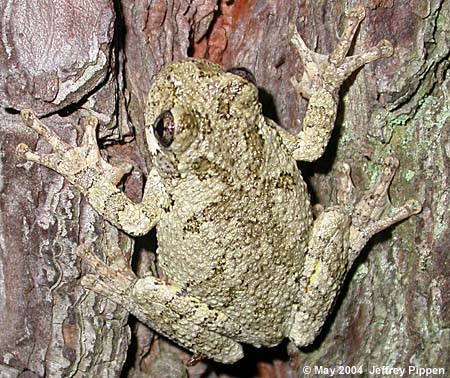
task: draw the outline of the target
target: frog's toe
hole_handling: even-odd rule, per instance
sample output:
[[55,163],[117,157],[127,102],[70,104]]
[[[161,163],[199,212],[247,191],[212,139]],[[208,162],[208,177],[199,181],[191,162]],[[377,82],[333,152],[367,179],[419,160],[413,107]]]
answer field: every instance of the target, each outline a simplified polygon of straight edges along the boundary
[[55,154],[47,154],[41,155],[34,152],[30,149],[28,145],[22,143],[16,146],[16,156],[20,159],[26,160],[46,167],[56,171],[60,170],[62,166],[62,162],[60,158]]
[[81,120],[81,124],[84,128],[84,132],[81,146],[79,148],[82,155],[86,156],[86,159],[88,166],[94,166],[101,169],[108,181],[116,185],[121,181],[123,177],[132,171],[132,165],[128,163],[123,163],[118,166],[114,166],[107,162],[102,156],[97,142],[96,133],[98,125],[98,120],[94,115],[90,115]]
[[390,156],[383,161],[383,168],[375,183],[366,191],[355,207],[353,214],[353,224],[362,226],[363,224],[367,224],[379,219],[384,212],[390,207],[390,202],[388,192],[391,183],[399,165],[399,161],[395,158]]
[[398,160],[393,157],[387,157],[384,161],[384,165],[383,169],[374,185],[369,189],[365,193],[355,206],[352,215],[352,222],[350,232],[350,259],[356,258],[362,248],[373,235],[421,211],[421,205],[417,200],[411,199],[407,201],[402,205],[397,207],[392,206],[388,195],[389,188],[399,164]]
[[22,109],[21,114],[22,120],[25,125],[33,130],[45,139],[55,152],[59,154],[63,154],[72,147],[63,141],[62,141],[58,134],[57,134],[40,121],[35,113],[30,109]]
[[338,165],[337,184],[336,183],[337,191],[337,201],[338,205],[349,207],[347,206],[353,206],[355,201],[355,187],[353,183],[350,175],[351,171],[350,165],[344,162]]
[[351,56],[345,57],[341,63],[335,65],[332,70],[330,70],[329,78],[330,82],[336,82],[335,85],[339,85],[349,77],[354,72],[366,64],[374,61],[383,57],[390,57],[393,53],[394,49],[391,43],[386,40],[382,40],[376,45],[371,47],[359,54]]

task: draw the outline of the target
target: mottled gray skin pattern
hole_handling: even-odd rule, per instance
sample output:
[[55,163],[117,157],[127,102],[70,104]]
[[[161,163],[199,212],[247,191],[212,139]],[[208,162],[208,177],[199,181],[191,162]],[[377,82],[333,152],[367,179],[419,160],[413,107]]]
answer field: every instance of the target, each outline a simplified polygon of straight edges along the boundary
[[161,148],[155,139],[152,128],[148,129],[154,160],[171,200],[171,205],[164,209],[157,227],[159,268],[169,282],[176,282],[190,295],[196,296],[213,308],[218,308],[239,324],[241,330],[240,341],[268,345],[276,344],[288,333],[292,317],[292,303],[299,302],[298,282],[302,269],[308,230],[313,222],[307,190],[294,161],[285,147],[276,129],[266,122],[261,110],[256,87],[240,77],[224,71],[221,67],[205,60],[192,60],[169,65],[158,76],[149,95],[147,123],[152,126],[157,116],[167,109],[176,109],[175,122],[180,131],[180,142],[167,149]]
[[104,249],[105,261],[96,256],[88,246],[80,246],[75,253],[91,265],[93,273],[84,277],[81,284],[124,306],[142,321],[195,354],[226,363],[236,362],[243,356],[241,343],[272,346],[288,337],[298,346],[310,344],[320,331],[346,275],[356,257],[372,235],[421,210],[414,200],[396,208],[391,207],[386,193],[399,163],[395,158],[387,158],[376,183],[356,201],[348,165],[341,165],[338,183],[338,204],[322,211],[314,221],[306,187],[296,166],[296,160],[316,160],[325,149],[336,117],[337,95],[340,85],[352,72],[369,62],[392,53],[392,47],[386,40],[358,55],[346,57],[356,28],[364,16],[364,8],[358,7],[349,13],[344,30],[335,50],[329,55],[320,55],[309,50],[296,31],[292,30],[292,42],[304,62],[305,70],[300,82],[293,80],[294,87],[310,100],[302,131],[297,135],[291,135],[262,115],[257,88],[241,76],[224,71],[220,66],[203,60],[193,59],[167,65],[155,78],[149,94],[146,115],[146,135],[153,162],[141,204],[132,203],[116,186],[129,167],[114,167],[102,159],[95,138],[96,118],[86,118],[83,142],[78,148],[67,145],[29,110],[21,111],[25,124],[41,135],[55,149],[53,154],[38,155],[22,144],[16,149],[19,156],[48,167],[61,174],[84,194],[94,208],[114,225],[132,235],[143,235],[156,225],[158,241],[158,278],[150,275],[138,278],[131,269],[122,252],[114,245]]

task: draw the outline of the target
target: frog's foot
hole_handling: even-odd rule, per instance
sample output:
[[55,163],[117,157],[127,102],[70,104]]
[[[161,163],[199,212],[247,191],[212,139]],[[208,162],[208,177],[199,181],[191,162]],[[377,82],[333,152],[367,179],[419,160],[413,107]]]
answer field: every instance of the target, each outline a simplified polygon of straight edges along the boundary
[[[76,255],[89,265],[94,273],[83,276],[81,283],[83,287],[96,292],[104,296],[125,307],[129,307],[131,303],[129,300],[132,287],[137,278],[131,269],[124,263],[126,259],[116,259],[115,263],[108,265],[95,254],[92,246],[83,244],[77,247],[75,251]],[[118,247],[115,247],[118,251],[106,251],[107,254],[111,256],[122,253]]]
[[297,50],[304,64],[304,71],[302,79],[299,83],[293,77],[292,82],[297,91],[302,94],[305,98],[310,98],[313,92],[319,88],[324,88],[330,93],[335,94],[343,82],[355,71],[363,65],[383,57],[387,57],[393,54],[393,48],[390,42],[386,40],[382,40],[375,46],[360,54],[348,57],[346,56],[351,46],[356,31],[358,26],[365,16],[365,8],[361,5],[352,9],[347,16],[345,20],[344,31],[334,51],[329,55],[318,54],[309,49],[299,34],[295,26],[291,25],[291,42]]
[[369,239],[375,234],[421,211],[421,206],[419,202],[415,200],[409,200],[401,206],[397,207],[393,207],[389,199],[388,190],[399,164],[398,160],[392,157],[387,157],[384,161],[384,167],[375,184],[365,192],[363,196],[355,206],[352,215],[349,239],[349,263],[352,263]]
[[85,130],[81,146],[73,147],[61,140],[59,136],[40,121],[34,112],[28,109],[23,109],[21,113],[24,124],[35,131],[47,141],[54,151],[54,153],[44,155],[40,155],[32,152],[26,144],[19,144],[16,149],[16,154],[20,157],[29,161],[34,162],[47,167],[59,173],[84,192],[88,189],[85,187],[89,181],[86,176],[94,176],[99,173],[114,185],[118,184],[124,175],[128,173],[131,169],[131,164],[124,164],[118,167],[114,167],[105,161],[101,156],[96,140],[96,130],[98,123],[97,117],[89,116],[82,121]]
[[306,251],[302,274],[299,280],[299,301],[294,307],[294,318],[289,336],[298,346],[308,345],[314,341],[326,319],[344,279],[353,262],[370,237],[376,233],[420,211],[422,206],[416,201],[411,200],[399,207],[392,207],[388,197],[388,189],[398,166],[398,161],[391,157],[385,159],[383,172],[379,176],[376,183],[371,187],[355,205],[354,194],[354,187],[350,177],[350,169],[347,164],[343,164],[339,171],[337,196],[339,204],[324,210],[320,213],[314,223],[309,235],[308,247]]
[[[243,357],[242,346],[234,340],[240,335],[241,330],[240,325],[221,312],[212,308],[195,297],[190,296],[180,287],[166,283],[150,274],[142,278],[137,278],[128,266],[107,264],[96,255],[89,246],[80,246],[75,253],[91,266],[93,273],[86,275],[82,278],[82,285],[86,288],[92,290],[124,307],[144,323],[159,333],[166,336],[195,354],[192,362],[204,357],[210,358],[222,363],[232,363]],[[106,256],[112,253],[105,252]]]
[[85,195],[91,206],[107,220],[115,226],[132,235],[144,235],[155,225],[161,212],[163,200],[165,200],[158,179],[155,174],[149,175],[144,196],[140,204],[136,204],[127,197],[117,186],[123,176],[132,170],[132,165],[126,163],[115,167],[102,158],[96,139],[96,128],[99,122],[95,117],[89,116],[82,121],[85,131],[80,146],[73,147],[62,141],[59,136],[39,121],[36,115],[30,110],[25,110],[21,112],[24,123],[44,138],[53,149],[53,153],[42,155],[32,152],[26,144],[19,144],[16,149],[16,154],[20,157],[32,162],[40,164],[54,170],[63,176]]

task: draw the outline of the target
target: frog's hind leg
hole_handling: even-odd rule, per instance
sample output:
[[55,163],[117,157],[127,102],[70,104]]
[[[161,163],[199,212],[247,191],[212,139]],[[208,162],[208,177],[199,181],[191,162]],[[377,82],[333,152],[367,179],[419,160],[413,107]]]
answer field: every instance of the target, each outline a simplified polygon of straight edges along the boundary
[[304,267],[300,280],[299,300],[293,314],[294,320],[289,337],[299,346],[307,345],[313,342],[325,321],[348,271],[364,246],[373,235],[419,212],[422,208],[417,201],[411,200],[398,207],[392,207],[388,195],[388,190],[398,165],[398,161],[391,157],[387,157],[384,162],[383,170],[374,185],[366,191],[360,200],[354,206],[354,189],[350,176],[350,168],[345,163],[341,167],[338,182],[338,205],[322,212],[315,221],[309,237],[308,247],[305,258]]
[[311,344],[318,334],[330,310],[347,271],[348,249],[348,231],[350,223],[350,216],[344,208],[336,206],[324,210],[315,221],[309,237],[309,241],[304,263],[303,271],[300,277],[298,298],[299,302],[293,307],[293,322],[289,337],[298,346],[303,346]]
[[76,253],[93,268],[94,273],[84,276],[82,280],[83,286],[100,294],[123,306],[140,320],[154,330],[193,352],[197,356],[205,356],[219,362],[232,364],[243,357],[242,346],[233,339],[239,338],[240,331],[238,325],[221,312],[211,308],[200,300],[187,294],[182,288],[168,284],[150,274],[142,278],[136,277],[129,267],[120,264],[108,265],[95,255],[90,247],[82,246],[77,249]]

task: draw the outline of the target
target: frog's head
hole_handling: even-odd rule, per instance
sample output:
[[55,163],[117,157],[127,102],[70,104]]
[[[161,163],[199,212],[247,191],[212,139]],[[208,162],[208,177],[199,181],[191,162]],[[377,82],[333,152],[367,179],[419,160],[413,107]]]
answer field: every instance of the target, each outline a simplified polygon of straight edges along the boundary
[[226,71],[220,66],[206,60],[190,59],[168,65],[156,76],[149,94],[146,112],[146,136],[154,163],[163,178],[182,178],[191,174],[213,176],[233,172],[240,176],[254,172],[261,163],[262,138],[259,132],[259,127],[263,121],[257,88],[253,83],[250,76],[239,70]]

